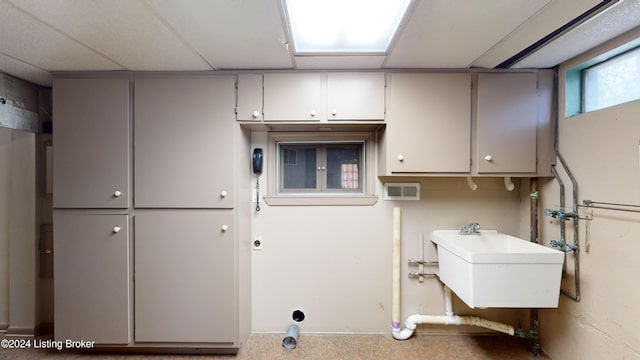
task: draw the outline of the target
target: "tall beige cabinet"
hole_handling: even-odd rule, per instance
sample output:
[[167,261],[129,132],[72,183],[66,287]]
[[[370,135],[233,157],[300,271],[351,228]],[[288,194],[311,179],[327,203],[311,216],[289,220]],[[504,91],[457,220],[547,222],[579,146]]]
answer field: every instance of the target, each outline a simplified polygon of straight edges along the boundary
[[130,310],[131,302],[130,223],[132,214],[127,210],[131,207],[130,180],[130,81],[126,79],[55,79],[53,86],[53,99],[56,128],[53,136],[54,146],[53,202],[54,210],[54,277],[55,285],[54,302],[55,310],[54,317],[56,339],[88,339],[105,344],[127,344],[130,340],[131,323]]
[[250,135],[235,124],[236,76],[182,77],[165,76],[145,77],[134,74],[125,79],[101,78],[59,78],[54,81],[54,180],[55,338],[94,340],[101,346],[160,348],[196,348],[208,351],[236,351],[247,338],[250,330],[249,297],[249,227],[250,205],[249,186]]

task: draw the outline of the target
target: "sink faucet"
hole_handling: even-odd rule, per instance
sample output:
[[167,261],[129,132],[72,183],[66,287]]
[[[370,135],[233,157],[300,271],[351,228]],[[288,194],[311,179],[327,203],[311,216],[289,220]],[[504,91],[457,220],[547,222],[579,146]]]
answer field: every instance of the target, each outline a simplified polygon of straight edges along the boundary
[[464,235],[479,234],[480,232],[480,227],[479,223],[470,223],[472,224],[464,225],[460,226],[459,230],[459,234]]

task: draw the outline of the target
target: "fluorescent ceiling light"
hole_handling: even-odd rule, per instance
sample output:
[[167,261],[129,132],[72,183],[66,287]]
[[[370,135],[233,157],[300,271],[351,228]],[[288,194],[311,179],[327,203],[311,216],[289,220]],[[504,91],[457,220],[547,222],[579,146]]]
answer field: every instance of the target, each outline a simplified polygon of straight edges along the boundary
[[298,54],[305,53],[310,54],[325,53],[329,54],[342,53],[386,53],[397,29],[409,5],[412,0],[285,0],[284,4],[292,37],[294,52]]

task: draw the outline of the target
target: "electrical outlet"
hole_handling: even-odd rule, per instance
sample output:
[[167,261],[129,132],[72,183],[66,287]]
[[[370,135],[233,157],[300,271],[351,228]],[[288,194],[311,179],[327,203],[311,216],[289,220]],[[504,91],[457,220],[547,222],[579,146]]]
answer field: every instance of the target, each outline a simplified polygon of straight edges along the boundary
[[260,190],[254,189],[252,189],[251,192],[251,201],[254,203],[256,203],[258,199],[261,194],[260,195]]
[[255,236],[253,237],[252,246],[253,250],[261,250],[263,246],[262,237],[260,236]]

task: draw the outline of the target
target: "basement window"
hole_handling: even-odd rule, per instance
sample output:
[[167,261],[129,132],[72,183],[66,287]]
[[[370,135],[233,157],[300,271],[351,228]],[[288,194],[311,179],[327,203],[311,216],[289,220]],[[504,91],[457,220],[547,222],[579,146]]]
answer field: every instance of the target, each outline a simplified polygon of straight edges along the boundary
[[279,170],[279,193],[326,193],[330,192],[339,193],[362,193],[364,142],[349,143],[335,142],[317,143],[278,143],[280,161]]
[[583,70],[583,92],[584,112],[592,111],[640,99],[640,48],[635,49],[609,59],[596,65]]
[[284,5],[295,54],[303,54],[386,53],[396,32],[412,0],[285,0]]
[[265,201],[270,205],[371,205],[378,201],[374,191],[374,137],[372,133],[365,132],[361,133],[295,133],[275,132],[270,134],[268,156],[276,161],[269,162],[268,177],[269,185]]
[[604,52],[568,69],[565,74],[565,116],[569,117],[613,106],[640,99],[640,38]]

